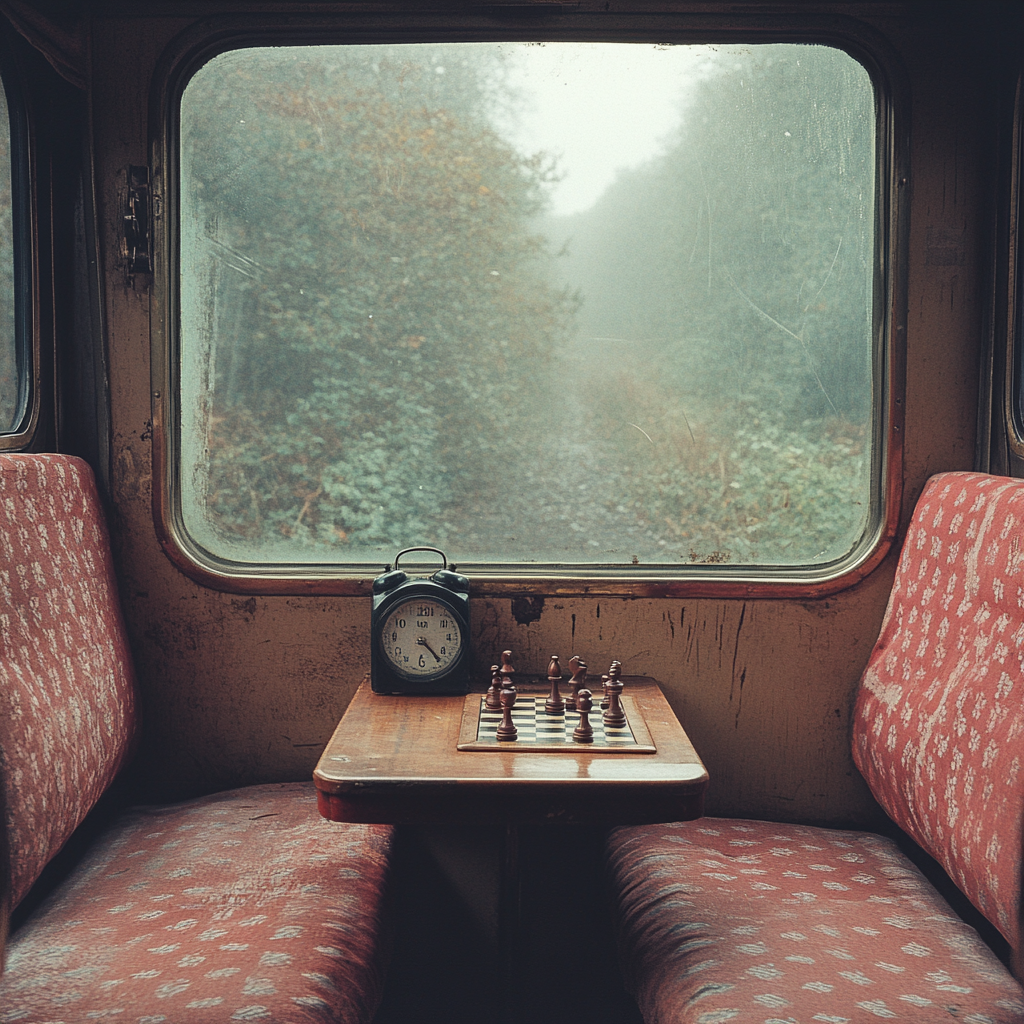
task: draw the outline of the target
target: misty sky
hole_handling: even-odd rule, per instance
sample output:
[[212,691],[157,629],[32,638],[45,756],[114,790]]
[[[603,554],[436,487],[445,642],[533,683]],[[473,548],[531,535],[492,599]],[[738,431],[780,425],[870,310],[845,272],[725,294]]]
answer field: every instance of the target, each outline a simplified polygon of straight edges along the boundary
[[662,139],[678,125],[690,85],[705,73],[715,51],[712,47],[609,43],[553,43],[545,44],[502,44],[512,49],[511,83],[524,97],[522,120],[505,134],[526,155],[542,150],[558,157],[563,179],[552,187],[552,212],[560,216],[588,209],[613,180],[618,169],[636,167],[660,151]]

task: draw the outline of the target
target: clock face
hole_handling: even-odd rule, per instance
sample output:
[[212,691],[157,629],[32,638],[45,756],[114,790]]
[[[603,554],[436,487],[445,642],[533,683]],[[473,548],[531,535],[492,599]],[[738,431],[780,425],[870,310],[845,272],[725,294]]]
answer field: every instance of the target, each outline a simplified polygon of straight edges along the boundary
[[458,618],[444,602],[430,597],[411,597],[392,608],[380,627],[379,641],[382,653],[396,673],[406,677],[424,680],[442,675],[451,669],[462,652],[464,641]]

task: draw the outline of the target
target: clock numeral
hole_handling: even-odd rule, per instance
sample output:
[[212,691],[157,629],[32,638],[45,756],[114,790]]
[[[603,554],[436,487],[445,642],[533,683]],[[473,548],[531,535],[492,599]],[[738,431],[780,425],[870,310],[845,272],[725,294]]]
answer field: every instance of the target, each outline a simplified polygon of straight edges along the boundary
[[441,629],[447,629],[449,625],[448,619],[441,619],[439,623]]
[[423,655],[421,654],[418,660],[418,664],[421,668],[425,667],[426,663]]
[[425,620],[417,620],[417,628],[426,628],[429,626],[429,622]]
[[398,619],[397,624],[398,628],[404,630],[406,627],[406,619]]
[[447,654],[446,649],[443,645],[440,649],[440,654],[443,656]]
[[434,609],[429,606],[418,606],[416,614],[420,617],[431,617],[434,613]]

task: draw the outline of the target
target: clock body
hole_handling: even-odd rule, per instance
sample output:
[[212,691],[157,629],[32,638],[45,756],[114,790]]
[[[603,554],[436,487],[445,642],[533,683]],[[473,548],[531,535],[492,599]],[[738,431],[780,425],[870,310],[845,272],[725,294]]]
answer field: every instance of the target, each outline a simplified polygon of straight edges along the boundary
[[427,578],[411,578],[399,571],[386,573],[375,580],[371,618],[371,683],[373,691],[379,693],[432,694],[467,693],[469,688],[469,585],[466,577],[447,570],[440,570]]

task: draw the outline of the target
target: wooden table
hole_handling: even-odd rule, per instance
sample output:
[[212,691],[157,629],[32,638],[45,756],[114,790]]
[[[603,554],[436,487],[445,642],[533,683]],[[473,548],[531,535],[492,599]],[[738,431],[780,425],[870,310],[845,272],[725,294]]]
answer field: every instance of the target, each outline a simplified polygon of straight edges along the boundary
[[[397,824],[483,821],[509,824],[551,822],[627,825],[700,818],[709,775],[655,680],[643,677],[624,677],[625,690],[642,714],[657,750],[649,755],[591,750],[583,746],[566,753],[531,752],[529,748],[458,751],[464,696],[403,696],[374,694],[364,678],[314,771],[320,813],[332,821]],[[546,692],[538,685],[520,685],[520,692]]]
[[[655,753],[619,753],[573,745],[567,752],[537,752],[525,744],[485,750],[457,750],[466,702],[464,696],[403,696],[374,694],[364,678],[314,771],[320,813],[331,821],[429,826],[473,823],[502,826],[499,879],[495,1019],[503,1024],[519,1024],[536,1019],[537,1007],[529,1005],[537,979],[519,968],[527,945],[523,929],[523,892],[540,871],[551,872],[551,857],[520,857],[522,827],[547,836],[565,835],[565,829],[535,827],[549,823],[580,826],[633,825],[700,818],[709,775],[655,680],[642,677],[623,677],[632,712],[640,711]],[[519,693],[547,693],[540,680],[525,684],[517,677]],[[563,957],[565,950],[551,950],[551,958]],[[550,994],[540,999],[548,1010]],[[491,1020],[482,1008],[479,1020]]]

